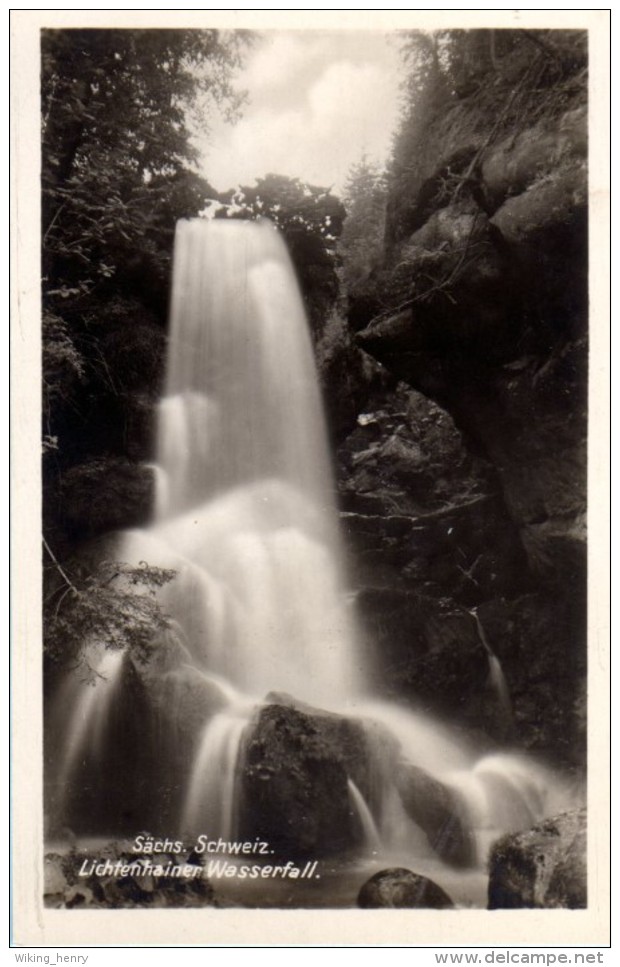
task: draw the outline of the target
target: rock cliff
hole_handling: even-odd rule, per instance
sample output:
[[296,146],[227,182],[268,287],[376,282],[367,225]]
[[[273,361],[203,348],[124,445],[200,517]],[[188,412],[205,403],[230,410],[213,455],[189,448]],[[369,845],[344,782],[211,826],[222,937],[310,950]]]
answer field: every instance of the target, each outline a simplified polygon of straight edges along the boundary
[[[401,381],[401,406],[390,396],[391,416],[363,416],[357,437],[382,418],[385,431],[361,447],[352,434],[345,445],[345,526],[368,567],[358,578],[362,606],[382,634],[395,690],[405,687],[432,704],[457,702],[470,720],[495,735],[500,727],[479,703],[485,684],[484,652],[465,611],[476,608],[507,671],[519,741],[577,763],[583,757],[583,678],[585,667],[585,539],[588,347],[587,342],[587,115],[583,69],[576,61],[540,94],[532,93],[531,78],[544,69],[526,65],[522,52],[505,66],[504,88],[487,73],[487,83],[465,97],[454,95],[428,114],[423,143],[414,144],[394,172],[388,206],[385,258],[350,305],[349,320],[358,345]],[[461,671],[446,692],[445,673],[460,655]],[[431,424],[436,439],[423,430]]]

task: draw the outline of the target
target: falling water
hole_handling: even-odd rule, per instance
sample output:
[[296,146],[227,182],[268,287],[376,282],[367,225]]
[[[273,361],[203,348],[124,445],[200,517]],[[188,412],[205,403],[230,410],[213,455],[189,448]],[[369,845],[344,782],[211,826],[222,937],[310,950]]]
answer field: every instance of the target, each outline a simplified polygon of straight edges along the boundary
[[181,820],[181,829],[184,834],[196,835],[205,829],[215,830],[226,840],[232,839],[235,831],[237,774],[243,749],[243,740],[248,728],[248,707],[232,704],[224,711],[217,714],[207,723],[200,741]]
[[57,775],[59,791],[63,796],[77,760],[84,755],[97,759],[101,755],[111,706],[118,688],[125,654],[119,650],[102,650],[90,672],[91,680],[85,684],[84,669],[77,670],[65,680],[59,698],[58,709],[71,709],[62,743],[63,751]]
[[378,853],[381,848],[381,837],[370,808],[356,784],[349,777],[347,784],[349,795],[354,811],[358,818],[362,831],[365,845],[370,850]]
[[[343,578],[344,572],[322,406],[304,310],[285,245],[270,223],[193,220],[178,223],[175,243],[168,371],[159,413],[155,520],[147,531],[128,531],[118,537],[116,557],[136,566],[143,561],[174,570],[176,577],[159,592],[159,603],[170,619],[166,647],[177,663],[162,669],[158,684],[168,719],[180,727],[162,737],[163,776],[172,771],[171,787],[179,788],[177,827],[181,833],[203,831],[234,839],[240,774],[253,723],[268,692],[284,692],[317,707],[360,717],[368,729],[368,757],[365,796],[350,778],[347,785],[351,811],[372,854],[385,847],[424,853],[425,835],[406,814],[376,735],[378,722],[395,738],[402,762],[423,770],[457,794],[473,826],[479,830],[521,828],[545,813],[549,775],[510,754],[481,759],[449,730],[421,714],[362,697],[369,691]],[[59,788],[75,787],[85,749],[95,763],[102,762],[106,720],[112,704],[119,701],[123,654],[105,651],[90,691],[70,676],[58,694],[54,709],[69,710],[59,743],[56,772]],[[507,715],[510,701],[499,664],[475,615],[499,701]],[[194,721],[189,741],[181,726]]]
[[487,655],[489,666],[489,686],[497,702],[499,723],[506,737],[514,732],[514,722],[511,699],[508,687],[501,663],[499,659],[490,646],[486,633],[476,608],[469,611],[474,619],[479,639]]
[[173,615],[196,615],[187,631],[190,649],[198,662],[259,699],[272,689],[287,691],[303,700],[340,708],[355,694],[358,678],[354,640],[349,613],[343,603],[342,569],[324,417],[305,314],[284,243],[270,224],[199,220],[179,223],[175,243],[169,360],[165,394],[160,408],[158,460],[164,485],[155,531],[172,551],[188,562],[167,603]]
[[88,770],[98,772],[105,756],[106,740],[110,725],[112,709],[120,691],[125,655],[122,650],[111,650],[92,642],[86,649],[87,661],[70,670],[61,685],[54,702],[47,730],[47,742],[55,751],[56,762],[47,796],[47,812],[57,821],[59,816],[67,820],[75,790],[74,773],[79,766],[85,775]]

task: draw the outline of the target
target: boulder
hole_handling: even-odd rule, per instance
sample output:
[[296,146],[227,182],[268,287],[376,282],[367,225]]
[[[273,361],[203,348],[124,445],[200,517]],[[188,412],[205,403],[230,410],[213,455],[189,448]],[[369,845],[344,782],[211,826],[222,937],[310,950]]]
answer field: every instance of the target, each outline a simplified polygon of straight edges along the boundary
[[507,199],[491,219],[491,223],[500,231],[505,241],[512,247],[528,244],[533,245],[543,235],[549,236],[554,227],[563,224],[567,225],[575,218],[578,212],[583,211],[587,202],[587,182],[585,164],[568,168],[532,184],[528,190]]
[[587,904],[586,810],[580,809],[547,820],[524,832],[509,835],[497,841],[491,850],[488,909],[547,908],[585,909]]
[[441,887],[426,877],[404,868],[390,868],[374,874],[360,889],[357,900],[358,906],[362,908],[416,908],[449,909],[454,908],[454,903]]
[[450,503],[467,500],[477,493],[484,494],[494,490],[494,481],[490,480],[485,466],[468,453],[461,436],[448,414],[424,396],[401,383],[394,387],[374,392],[366,402],[365,409],[357,416],[357,424],[338,448],[341,505],[345,511],[381,515],[385,517],[416,516],[441,509]]
[[364,835],[347,787],[349,778],[355,783],[373,811],[373,763],[379,762],[387,769],[396,754],[397,743],[379,727],[294,703],[285,696],[269,696],[279,702],[262,707],[247,748],[241,781],[240,834],[245,840],[259,837],[268,842],[277,855],[289,857],[325,856],[360,845]]
[[508,197],[524,193],[534,184],[560,168],[586,160],[588,145],[586,105],[581,105],[554,118],[509,135],[490,147],[484,154],[481,167],[481,174],[486,205],[494,212]]
[[[490,658],[480,638],[472,615],[447,596],[439,597],[440,591],[427,584],[420,592],[399,588],[368,588],[358,593],[358,608],[373,644],[372,661],[386,697],[405,696],[419,710],[474,733],[478,742],[495,742],[510,738],[511,723],[506,720],[505,703],[493,680]],[[512,676],[527,675],[530,669],[512,665],[508,688],[512,695]],[[509,647],[505,632],[494,625],[490,645],[495,646],[495,634],[501,634],[501,648]]]

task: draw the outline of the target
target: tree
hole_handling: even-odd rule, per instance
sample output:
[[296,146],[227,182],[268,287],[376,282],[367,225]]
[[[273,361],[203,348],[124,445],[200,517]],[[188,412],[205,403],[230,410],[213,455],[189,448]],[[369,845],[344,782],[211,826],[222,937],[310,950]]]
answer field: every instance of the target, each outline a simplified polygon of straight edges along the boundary
[[[386,235],[388,246],[419,228],[431,212],[469,196],[484,207],[483,200],[476,196],[480,164],[485,150],[527,121],[529,126],[560,113],[580,89],[587,60],[587,36],[583,30],[477,30],[405,31],[401,48],[404,69],[401,115],[389,168],[390,186]],[[400,200],[416,196],[421,200],[414,214]],[[442,171],[436,167],[437,143],[443,144],[442,154],[446,162]]]
[[[96,640],[112,648],[146,648],[166,622],[153,592],[172,575],[149,565],[136,569],[117,561],[93,563],[72,555],[74,541],[102,533],[119,512],[143,507],[151,490],[149,472],[135,462],[147,460],[164,360],[169,267],[176,219],[197,215],[213,190],[195,171],[190,121],[200,116],[204,127],[215,106],[234,118],[243,100],[230,83],[251,36],[241,32],[223,33],[212,30],[46,30],[41,41],[43,346],[44,520],[46,556],[44,604],[46,657],[82,660],[87,642]],[[98,521],[102,506],[112,511]]]
[[88,651],[90,646],[102,646],[114,650],[130,650],[136,658],[147,658],[158,633],[170,628],[170,621],[157,602],[157,590],[174,578],[175,571],[147,565],[144,561],[137,568],[117,561],[101,560],[94,566],[78,559],[60,564],[48,544],[43,541],[48,561],[47,571],[52,573],[46,582],[47,591],[44,602],[44,656],[51,663],[82,665],[93,675],[97,673],[88,664]]
[[[213,189],[190,168],[195,158],[188,120],[200,116],[204,125],[215,106],[234,118],[243,99],[230,84],[251,36],[243,31],[224,33],[214,30],[47,30],[42,33],[41,103],[42,107],[42,226],[44,401],[44,435],[52,490],[57,493],[64,469],[91,453],[124,453],[136,390],[155,398],[161,371],[170,257],[176,219],[196,215]],[[145,367],[131,357],[139,346],[150,348]],[[137,387],[134,372],[138,366],[145,376]]]
[[129,249],[143,243],[156,215],[165,180],[178,178],[196,158],[186,118],[193,102],[205,124],[209,104],[218,103],[232,116],[238,110],[240,99],[230,86],[230,74],[240,63],[240,53],[248,36],[235,32],[223,38],[216,30],[79,30],[75,31],[44,31],[42,43],[43,181],[43,231],[46,268],[61,276],[88,267],[91,285],[114,274]]
[[387,191],[387,184],[384,172],[364,154],[359,162],[353,165],[349,172],[343,196],[347,213],[338,247],[342,265],[342,279],[349,292],[366,279],[374,268],[381,263],[383,256]]

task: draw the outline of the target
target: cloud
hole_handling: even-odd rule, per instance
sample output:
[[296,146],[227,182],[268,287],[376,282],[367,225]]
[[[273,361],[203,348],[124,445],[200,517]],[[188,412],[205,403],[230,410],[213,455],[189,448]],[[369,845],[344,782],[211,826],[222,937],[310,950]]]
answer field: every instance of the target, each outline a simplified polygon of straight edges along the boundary
[[392,55],[376,36],[374,46],[366,35],[361,45],[349,37],[315,34],[295,36],[288,32],[274,35],[256,53],[241,80],[250,89],[251,101],[242,120],[234,127],[218,129],[205,161],[205,175],[220,191],[241,183],[252,183],[254,179],[272,171],[341,190],[350,167],[365,152],[381,161],[385,159],[397,112],[397,78]]
[[299,72],[300,61],[307,53],[300,39],[289,33],[276,33],[268,36],[265,41],[258,49],[250,61],[242,79],[243,86],[248,88],[254,98],[263,96],[266,92],[270,92],[286,86],[288,81]]

